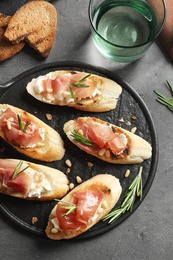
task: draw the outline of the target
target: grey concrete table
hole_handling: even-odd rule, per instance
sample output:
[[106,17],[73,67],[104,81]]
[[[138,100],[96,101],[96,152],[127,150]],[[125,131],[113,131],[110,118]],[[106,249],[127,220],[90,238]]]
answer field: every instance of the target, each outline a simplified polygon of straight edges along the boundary
[[[39,259],[50,260],[67,259],[76,260],[81,259],[86,260],[90,259],[111,260],[119,259],[136,260],[148,260],[152,259],[163,260],[168,260],[173,259],[173,205],[172,201],[173,197],[173,161],[172,157],[173,151],[173,114],[165,107],[155,101],[156,96],[153,92],[153,88],[159,90],[166,95],[170,95],[168,91],[165,87],[166,80],[173,84],[173,68],[171,63],[164,55],[162,51],[155,42],[143,57],[138,61],[128,64],[124,64],[108,61],[100,55],[93,44],[90,35],[90,29],[88,17],[88,1],[82,0],[58,0],[52,2],[57,9],[59,19],[57,33],[54,46],[49,57],[45,60],[39,57],[34,51],[27,47],[14,57],[0,64],[0,83],[5,82],[25,71],[38,65],[56,61],[81,61],[96,66],[100,66],[114,72],[120,76],[132,86],[140,95],[143,99],[151,113],[157,130],[160,150],[157,172],[152,186],[144,201],[136,211],[127,220],[117,227],[102,235],[85,240],[63,241],[52,241],[31,235],[12,225],[2,217],[0,217],[0,259],[9,260],[15,259],[22,260]],[[5,11],[7,15],[11,12],[9,1],[1,1],[0,12]]]

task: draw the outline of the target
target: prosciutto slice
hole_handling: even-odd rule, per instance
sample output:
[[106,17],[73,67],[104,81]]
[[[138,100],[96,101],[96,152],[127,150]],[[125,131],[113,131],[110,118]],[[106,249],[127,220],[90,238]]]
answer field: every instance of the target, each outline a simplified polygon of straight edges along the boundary
[[0,117],[0,126],[1,130],[3,130],[6,137],[8,141],[22,148],[27,148],[35,146],[37,142],[41,142],[43,140],[42,139],[39,128],[32,122],[26,118],[22,117],[21,119],[22,121],[23,129],[21,130],[20,128],[17,114],[9,108],[7,108],[2,114]]

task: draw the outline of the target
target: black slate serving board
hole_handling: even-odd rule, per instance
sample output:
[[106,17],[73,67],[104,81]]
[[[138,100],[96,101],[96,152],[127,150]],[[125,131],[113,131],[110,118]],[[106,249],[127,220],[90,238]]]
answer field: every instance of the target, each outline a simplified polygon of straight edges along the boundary
[[[143,166],[143,199],[145,198],[152,184],[156,172],[158,157],[158,144],[156,132],[152,118],[144,102],[134,89],[129,86],[124,80],[117,75],[104,69],[77,62],[55,62],[36,67],[25,72],[3,85],[8,89],[0,99],[0,103],[7,103],[21,108],[35,115],[59,132],[64,141],[66,152],[64,158],[60,161],[49,163],[45,163],[32,160],[21,155],[0,139],[0,146],[6,148],[4,152],[0,154],[1,158],[14,158],[23,159],[47,165],[51,167],[57,168],[65,172],[67,168],[64,160],[70,159],[72,163],[71,171],[68,176],[70,181],[77,185],[75,177],[79,175],[84,181],[97,174],[102,173],[109,173],[114,175],[119,178],[123,189],[123,192],[117,206],[122,202],[124,194],[126,190],[138,172],[141,165]],[[112,79],[122,86],[123,91],[118,101],[116,109],[109,112],[99,113],[92,113],[79,111],[72,108],[55,106],[42,103],[38,101],[28,94],[26,90],[26,85],[33,78],[55,70],[65,70],[67,69],[82,71],[99,75]],[[63,126],[66,121],[81,116],[94,116],[118,125],[130,131],[132,127],[137,127],[136,133],[151,143],[153,150],[151,158],[138,165],[117,165],[106,163],[83,152],[68,140],[63,132]],[[56,202],[54,201],[47,202],[27,201],[0,194],[0,211],[6,218],[10,220],[16,225],[29,232],[40,236],[45,237],[45,229],[49,214]],[[137,199],[131,212],[127,212],[114,223],[110,225],[106,222],[101,221],[85,233],[77,238],[86,238],[101,234],[115,227],[128,218],[138,207],[143,202]],[[128,168],[131,172],[129,177],[125,179],[124,174]],[[45,114],[50,113],[53,117],[51,121],[47,120]],[[32,217],[37,217],[38,221],[32,225]],[[93,162],[93,167],[89,168],[86,162]],[[126,123],[127,121],[131,122],[130,127]],[[124,123],[118,120],[124,118]],[[136,119],[131,119],[134,114]]]

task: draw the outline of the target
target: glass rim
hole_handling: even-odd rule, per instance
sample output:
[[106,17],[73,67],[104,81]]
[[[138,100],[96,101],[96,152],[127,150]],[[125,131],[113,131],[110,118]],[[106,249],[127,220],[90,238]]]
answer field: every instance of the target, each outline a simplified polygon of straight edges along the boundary
[[130,49],[135,49],[133,48],[141,47],[148,44],[153,42],[155,40],[162,30],[166,19],[166,7],[165,0],[161,0],[163,4],[163,14],[164,14],[162,22],[160,26],[160,27],[155,35],[149,40],[141,44],[130,46],[119,45],[117,44],[112,43],[104,38],[96,29],[93,25],[93,23],[91,17],[91,2],[93,2],[93,0],[90,0],[88,10],[89,20],[92,28],[99,37],[104,41],[114,47]]

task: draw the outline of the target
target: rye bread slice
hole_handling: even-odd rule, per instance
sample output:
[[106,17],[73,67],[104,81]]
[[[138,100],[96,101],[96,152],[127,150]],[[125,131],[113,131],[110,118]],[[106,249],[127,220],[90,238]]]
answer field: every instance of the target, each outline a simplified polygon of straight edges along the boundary
[[55,7],[51,3],[44,1],[32,1],[27,3],[17,10],[11,19],[4,34],[5,39],[13,43],[18,43],[23,40],[26,40],[30,46],[40,53],[43,57],[47,57],[49,54],[53,45],[56,33],[57,21],[57,13]]
[[6,16],[1,13],[0,14],[0,62],[1,62],[10,58],[20,51],[24,46],[25,44],[25,42],[21,42],[17,44],[13,44],[10,42],[9,42],[4,39],[4,33],[7,26],[10,20],[11,20],[11,16]]

